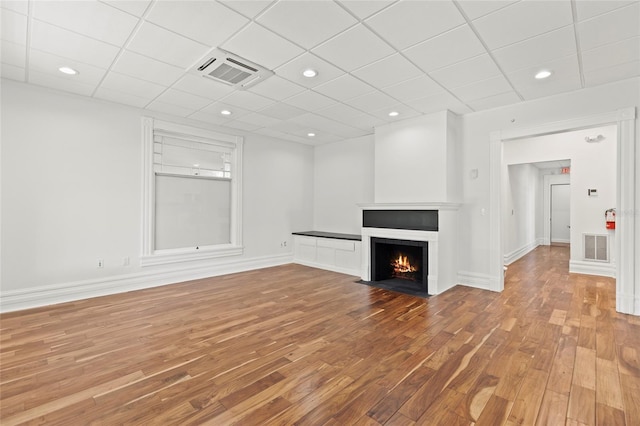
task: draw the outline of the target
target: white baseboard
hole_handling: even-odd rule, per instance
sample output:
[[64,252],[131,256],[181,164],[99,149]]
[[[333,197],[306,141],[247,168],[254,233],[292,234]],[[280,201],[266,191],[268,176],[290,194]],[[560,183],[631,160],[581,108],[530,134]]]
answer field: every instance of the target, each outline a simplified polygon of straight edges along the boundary
[[568,244],[572,241],[569,239],[558,239],[556,238],[551,240],[551,243],[559,243]]
[[344,268],[337,266],[318,263],[306,260],[294,259],[293,262],[299,264],[315,268],[322,269],[354,276],[360,277],[362,271],[359,269],[354,269]]
[[491,276],[487,274],[483,274],[465,271],[459,271],[457,275],[458,277],[458,283],[466,286],[481,289],[488,290],[492,290],[492,283]]
[[577,273],[589,275],[603,276],[615,278],[616,274],[616,268],[615,264],[611,263],[604,263],[584,261],[573,261],[573,260],[569,262],[569,273]]
[[236,260],[220,264],[192,267],[176,267],[175,265],[132,274],[120,275],[97,279],[93,279],[27,289],[2,292],[0,299],[0,312],[8,312],[107,295],[154,287],[186,281],[222,275],[287,264],[293,262],[293,254],[288,254]]
[[504,264],[509,265],[527,254],[533,250],[539,245],[541,244],[540,240],[536,240],[522,247],[504,255]]
[[617,291],[616,298],[616,310],[621,313],[640,316],[640,296],[636,296],[632,294],[621,293]]

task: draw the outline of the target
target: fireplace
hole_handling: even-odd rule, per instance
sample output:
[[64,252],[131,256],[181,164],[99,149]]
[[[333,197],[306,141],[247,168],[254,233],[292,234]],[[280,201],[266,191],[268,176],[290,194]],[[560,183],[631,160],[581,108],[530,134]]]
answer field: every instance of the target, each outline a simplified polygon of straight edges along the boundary
[[406,293],[423,296],[428,295],[427,285],[428,281],[428,243],[424,241],[416,241],[371,237],[370,241],[371,259],[371,281],[378,286]]

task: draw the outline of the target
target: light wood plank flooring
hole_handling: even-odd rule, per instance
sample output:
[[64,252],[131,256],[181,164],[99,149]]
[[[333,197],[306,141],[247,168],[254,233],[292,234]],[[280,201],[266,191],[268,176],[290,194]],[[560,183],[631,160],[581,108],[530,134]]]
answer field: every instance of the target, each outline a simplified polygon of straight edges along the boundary
[[439,296],[422,299],[356,284],[353,277],[296,265],[289,265],[1,315],[0,424],[4,425],[27,424],[291,425],[498,425],[502,424],[579,425],[640,425],[640,318],[615,313],[615,285],[612,279],[567,273],[568,247],[540,247],[508,268],[506,290],[501,294],[458,286]]

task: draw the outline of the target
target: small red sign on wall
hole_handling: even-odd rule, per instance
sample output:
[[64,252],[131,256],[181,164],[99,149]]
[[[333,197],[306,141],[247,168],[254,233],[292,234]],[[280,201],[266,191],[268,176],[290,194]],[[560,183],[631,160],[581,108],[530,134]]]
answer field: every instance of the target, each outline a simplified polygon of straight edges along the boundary
[[564,167],[561,169],[561,173],[564,174],[569,174],[570,172],[570,167]]

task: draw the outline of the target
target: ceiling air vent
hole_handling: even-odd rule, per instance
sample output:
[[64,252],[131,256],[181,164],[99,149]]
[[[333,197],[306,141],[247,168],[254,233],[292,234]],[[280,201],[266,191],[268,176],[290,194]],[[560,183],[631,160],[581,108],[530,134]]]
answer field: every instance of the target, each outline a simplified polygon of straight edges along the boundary
[[236,55],[225,51],[221,49],[215,49],[200,62],[196,69],[198,73],[203,76],[240,89],[248,88],[269,77],[275,73],[263,67]]

